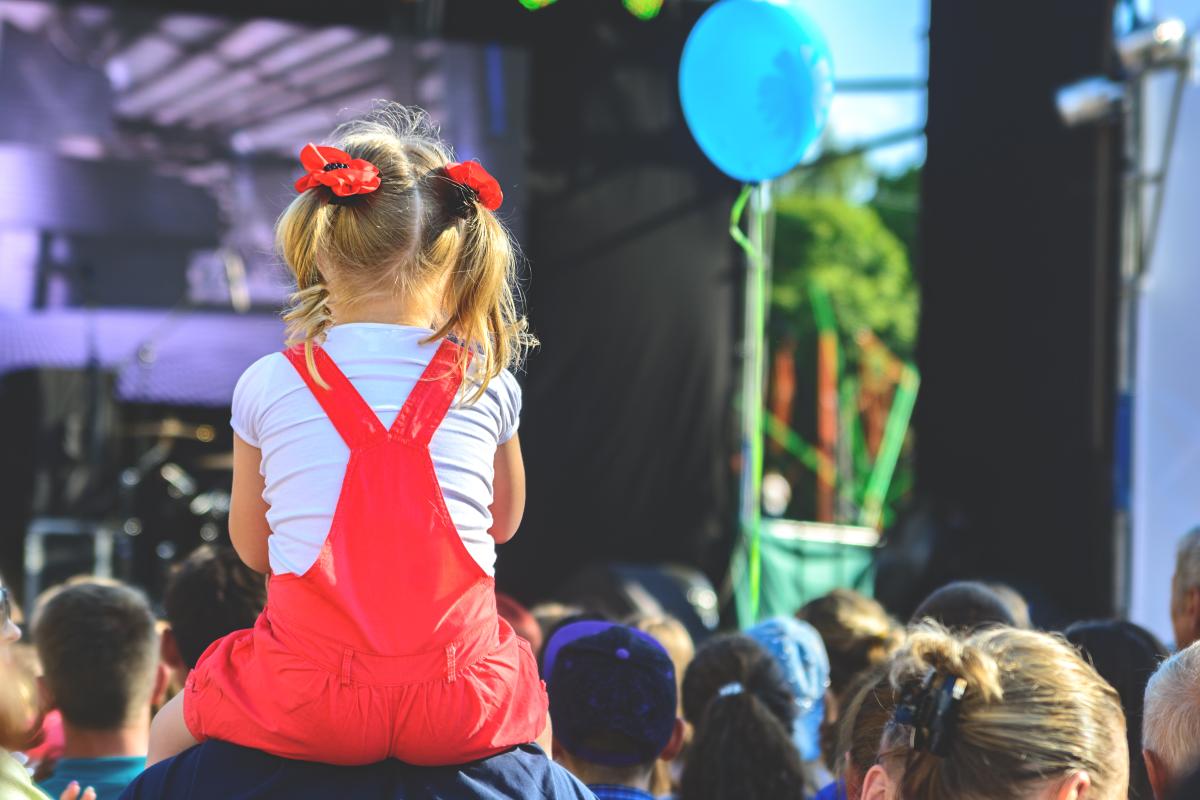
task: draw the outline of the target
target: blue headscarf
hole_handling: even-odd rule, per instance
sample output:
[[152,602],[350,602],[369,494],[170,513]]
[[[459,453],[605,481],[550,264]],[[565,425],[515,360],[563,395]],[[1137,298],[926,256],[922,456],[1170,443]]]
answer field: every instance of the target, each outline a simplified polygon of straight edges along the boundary
[[797,712],[793,730],[793,739],[804,761],[814,761],[820,757],[819,731],[824,714],[824,695],[829,683],[830,666],[827,653],[819,633],[808,623],[789,617],[778,617],[763,621],[746,632],[770,653],[782,670],[796,698]]

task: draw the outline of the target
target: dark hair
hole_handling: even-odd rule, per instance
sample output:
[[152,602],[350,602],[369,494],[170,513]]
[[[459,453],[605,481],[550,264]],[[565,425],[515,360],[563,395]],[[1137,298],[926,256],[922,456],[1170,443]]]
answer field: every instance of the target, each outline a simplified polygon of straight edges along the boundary
[[1133,623],[1119,620],[1076,622],[1063,632],[1067,640],[1078,648],[1096,670],[1118,693],[1125,713],[1130,760],[1130,778],[1129,797],[1133,800],[1152,800],[1153,796],[1142,756],[1142,727],[1144,696],[1147,683],[1159,665],[1169,654],[1165,646],[1149,631]]
[[844,702],[847,689],[854,677],[864,670],[883,661],[903,643],[904,631],[875,600],[849,589],[836,589],[807,603],[795,616],[816,628],[825,644],[830,662],[830,688],[839,704]]
[[1014,627],[1029,629],[1033,628],[1029,605],[1024,596],[1013,587],[1005,583],[992,581],[986,584],[1007,607],[1014,620]]
[[165,589],[164,610],[183,661],[190,670],[210,643],[236,630],[252,627],[265,604],[267,592],[264,578],[244,564],[231,546],[202,545],[174,568]]
[[987,625],[1000,625],[1018,628],[1016,619],[1003,598],[986,584],[976,581],[956,581],[937,589],[924,600],[913,614],[911,623],[918,623],[928,618],[951,630],[971,632]]
[[685,718],[695,726],[695,734],[684,770],[680,794],[681,800],[726,800],[733,797],[746,800],[777,800],[806,797],[809,781],[790,733],[797,710],[794,696],[776,661],[755,640],[743,635],[725,635],[710,640],[700,648],[685,675],[683,686],[683,707]]
[[43,597],[34,616],[34,636],[46,683],[66,723],[92,730],[110,730],[124,726],[138,713],[148,714],[159,653],[155,619],[145,598],[138,590],[115,582],[79,581],[52,590]]

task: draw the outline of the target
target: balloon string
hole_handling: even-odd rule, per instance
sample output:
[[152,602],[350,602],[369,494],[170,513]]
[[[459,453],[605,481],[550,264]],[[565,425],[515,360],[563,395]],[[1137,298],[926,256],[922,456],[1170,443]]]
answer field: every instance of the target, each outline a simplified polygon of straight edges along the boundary
[[[743,480],[742,490],[744,494],[741,524],[743,537],[749,538],[748,578],[749,587],[749,621],[757,622],[761,600],[762,558],[760,499],[763,444],[761,414],[753,412],[750,404],[761,405],[761,385],[757,365],[746,363],[742,369],[755,371],[755,379],[743,381],[743,420],[751,420],[743,425],[743,470],[748,472],[749,480]],[[745,184],[732,208],[730,222],[730,235],[746,254],[751,272],[746,291],[750,293],[752,281],[756,295],[756,306],[752,311],[747,303],[747,314],[754,314],[753,326],[747,326],[747,336],[756,336],[760,338],[765,335],[763,314],[765,267],[761,242],[765,241],[765,214],[760,211],[753,223],[757,225],[758,244],[741,230],[741,221],[756,186],[752,184]],[[750,353],[753,347],[749,341],[743,345],[744,352]]]
[[751,184],[745,184],[742,189],[732,208],[730,224],[730,235],[754,263],[755,268],[761,266],[762,256],[761,252],[741,229],[741,219],[755,187]]

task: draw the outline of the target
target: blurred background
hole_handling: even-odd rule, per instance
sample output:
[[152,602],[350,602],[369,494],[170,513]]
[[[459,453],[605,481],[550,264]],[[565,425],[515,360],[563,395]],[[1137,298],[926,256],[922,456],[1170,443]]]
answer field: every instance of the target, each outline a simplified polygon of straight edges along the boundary
[[[160,594],[167,567],[203,542],[224,540],[231,464],[230,395],[243,368],[283,344],[278,312],[291,288],[272,247],[272,223],[292,195],[299,148],[382,97],[428,109],[461,159],[480,158],[504,185],[506,219],[523,246],[526,310],[543,345],[520,373],[529,499],[521,535],[500,550],[499,586],[526,602],[583,593],[675,597],[711,625],[718,614],[787,612],[838,584],[874,593],[899,615],[950,578],[1004,580],[1028,595],[1039,623],[1127,614],[1169,639],[1166,583],[1176,538],[1200,521],[1200,378],[1191,363],[1199,335],[1196,213],[1200,210],[1200,101],[1191,53],[1200,0],[968,4],[946,0],[798,0],[827,42],[834,70],[827,126],[799,163],[771,182],[762,242],[769,260],[768,318],[753,348],[745,329],[748,258],[730,236],[730,214],[740,189],[698,146],[680,105],[680,58],[691,30],[714,4],[700,0],[421,0],[317,5],[258,0],[63,2],[0,0],[0,571],[27,596],[78,571],[124,577]],[[746,528],[742,376],[756,348],[764,364],[760,522]]]

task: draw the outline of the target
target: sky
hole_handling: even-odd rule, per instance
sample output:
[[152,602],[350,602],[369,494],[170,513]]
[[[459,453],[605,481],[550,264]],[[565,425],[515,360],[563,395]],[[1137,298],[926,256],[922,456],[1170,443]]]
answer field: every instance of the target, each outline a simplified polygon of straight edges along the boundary
[[[799,0],[799,4],[810,14],[827,38],[834,61],[835,82],[871,79],[913,79],[923,83],[927,75],[928,0]],[[926,113],[926,95],[925,90],[878,93],[863,93],[841,89],[835,95],[830,121],[831,133],[840,144],[854,144],[896,131],[923,127]],[[923,138],[919,137],[909,143],[873,151],[868,159],[885,172],[896,172],[923,160],[925,148]]]

